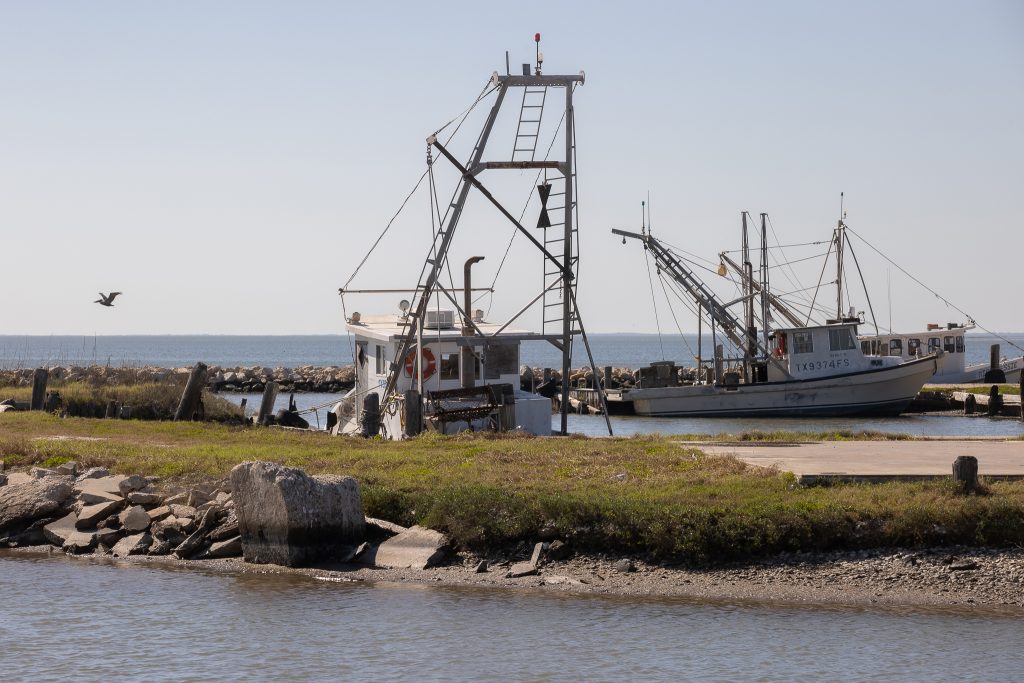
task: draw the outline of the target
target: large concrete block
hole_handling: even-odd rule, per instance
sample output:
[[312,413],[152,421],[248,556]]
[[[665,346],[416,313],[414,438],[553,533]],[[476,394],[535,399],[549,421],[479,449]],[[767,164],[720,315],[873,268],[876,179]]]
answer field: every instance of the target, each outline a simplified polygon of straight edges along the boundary
[[365,526],[360,489],[357,482],[351,477],[331,476],[310,476],[301,470],[267,462],[244,462],[231,471],[232,497],[235,503],[244,559],[249,562],[297,566],[332,557],[343,547],[356,545],[364,538]]
[[368,552],[363,561],[378,567],[391,568],[406,568],[425,569],[440,562],[445,554],[444,549],[449,543],[448,538],[439,532],[419,526],[413,526],[380,544],[375,551]]

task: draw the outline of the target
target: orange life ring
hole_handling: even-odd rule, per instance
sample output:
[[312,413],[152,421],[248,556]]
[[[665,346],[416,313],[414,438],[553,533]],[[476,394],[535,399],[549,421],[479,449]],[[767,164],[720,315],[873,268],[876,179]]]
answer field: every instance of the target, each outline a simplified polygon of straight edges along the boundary
[[[425,347],[422,350],[422,364],[421,366],[424,380],[429,379],[436,371],[436,363],[435,356],[429,348]],[[415,349],[409,351],[405,358],[404,363],[405,373],[407,377],[413,377],[415,372]]]

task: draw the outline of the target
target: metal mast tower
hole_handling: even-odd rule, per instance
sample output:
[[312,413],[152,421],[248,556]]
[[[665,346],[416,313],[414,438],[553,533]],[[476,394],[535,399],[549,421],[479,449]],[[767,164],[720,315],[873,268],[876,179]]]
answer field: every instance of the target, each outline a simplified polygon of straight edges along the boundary
[[[491,81],[497,94],[467,165],[463,166],[439,140],[436,134],[427,138],[428,146],[440,152],[460,173],[461,177],[447,223],[440,226],[417,288],[418,300],[410,313],[411,323],[388,380],[385,396],[393,395],[397,383],[399,362],[416,342],[417,331],[421,329],[432,296],[440,289],[461,312],[461,306],[437,283],[455,232],[472,187],[476,189],[508,219],[543,255],[545,279],[542,291],[527,305],[501,326],[499,333],[539,301],[543,300],[543,328],[541,336],[561,350],[561,434],[568,433],[569,377],[573,336],[578,334],[582,336],[602,401],[609,433],[611,428],[604,394],[576,302],[575,283],[578,258],[576,249],[575,152],[573,96],[574,88],[584,83],[586,75],[547,75],[542,73],[543,56],[539,49],[540,34],[536,34],[537,56],[535,65],[523,64],[522,75],[492,73]],[[539,169],[554,175],[539,187],[541,210],[537,228],[544,230],[539,241],[488,191],[479,178],[485,171]],[[565,156],[563,160],[535,160],[542,118],[550,89],[564,89],[565,106],[563,131]],[[514,89],[520,89],[523,95],[514,145],[510,160],[485,161],[484,156],[496,121],[507,96]],[[548,302],[557,295],[559,314],[549,313],[555,306]],[[558,333],[548,329],[558,322],[562,323]],[[470,311],[462,311],[464,318],[472,324]],[[552,222],[551,213],[557,209],[560,215]],[[560,207],[549,206],[550,199],[561,203]],[[474,325],[476,335],[487,337]],[[560,186],[552,193],[554,181]],[[560,235],[551,234],[560,228]]]

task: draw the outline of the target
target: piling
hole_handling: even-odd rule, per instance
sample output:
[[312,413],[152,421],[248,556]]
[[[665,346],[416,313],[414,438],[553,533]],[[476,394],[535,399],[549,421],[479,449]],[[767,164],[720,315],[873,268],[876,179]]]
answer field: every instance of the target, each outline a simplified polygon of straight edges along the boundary
[[119,411],[119,403],[115,400],[108,400],[105,410],[105,419],[111,419],[116,418]]
[[966,397],[964,401],[964,406],[963,410],[965,415],[971,415],[975,413],[977,406],[977,402],[974,394],[969,393]]
[[42,410],[44,406],[48,376],[48,370],[45,368],[38,368],[34,371],[33,380],[33,386],[30,406],[30,410]]
[[612,388],[613,376],[613,366],[604,366],[604,387],[606,390]]
[[418,435],[422,430],[422,404],[419,392],[414,389],[411,389],[404,392],[404,403],[403,407],[404,415],[403,436],[408,437],[412,437]]
[[207,367],[204,363],[200,362],[193,367],[174,416],[174,421],[191,420],[199,408],[202,394],[202,390],[206,383]]
[[1005,374],[1000,365],[1000,344],[993,344],[990,348],[990,368],[986,373],[983,381],[986,383],[1005,383],[1006,379]]
[[987,415],[990,416],[1000,415],[1003,402],[997,385],[992,385],[989,392],[989,400],[987,408]]
[[952,465],[953,477],[954,482],[963,492],[968,493],[975,491],[978,483],[978,461],[976,457],[972,456],[958,456],[954,461]]
[[375,436],[379,433],[380,423],[380,417],[379,394],[372,392],[364,396],[362,410],[360,417],[361,435],[366,438]]
[[278,391],[277,383],[273,381],[268,381],[265,385],[259,410],[257,417],[257,424],[264,425],[273,414],[273,410]]

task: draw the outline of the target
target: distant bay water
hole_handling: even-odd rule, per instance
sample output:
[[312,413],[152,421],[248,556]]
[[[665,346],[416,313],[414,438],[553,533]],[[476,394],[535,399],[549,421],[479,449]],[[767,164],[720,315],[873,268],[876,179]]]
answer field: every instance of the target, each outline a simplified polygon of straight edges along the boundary
[[[0,369],[25,368],[61,365],[86,365],[184,367],[200,362],[225,367],[243,366],[282,367],[345,365],[351,363],[351,338],[345,335],[125,335],[109,336],[77,335],[45,336],[0,335]],[[672,335],[613,333],[588,335],[596,364],[635,368],[657,360],[673,360],[680,364],[691,364],[698,347],[696,334]],[[990,344],[1000,343],[1002,355],[1014,357],[1022,354],[999,337],[1024,348],[1024,333],[1008,333],[995,336],[983,333],[967,335],[968,362],[988,362]],[[535,367],[560,367],[561,357],[557,349],[545,342],[529,342],[522,345],[520,362]],[[583,343],[577,342],[574,348],[573,367],[589,364]],[[712,340],[706,335],[701,346],[704,357],[711,356]]]

